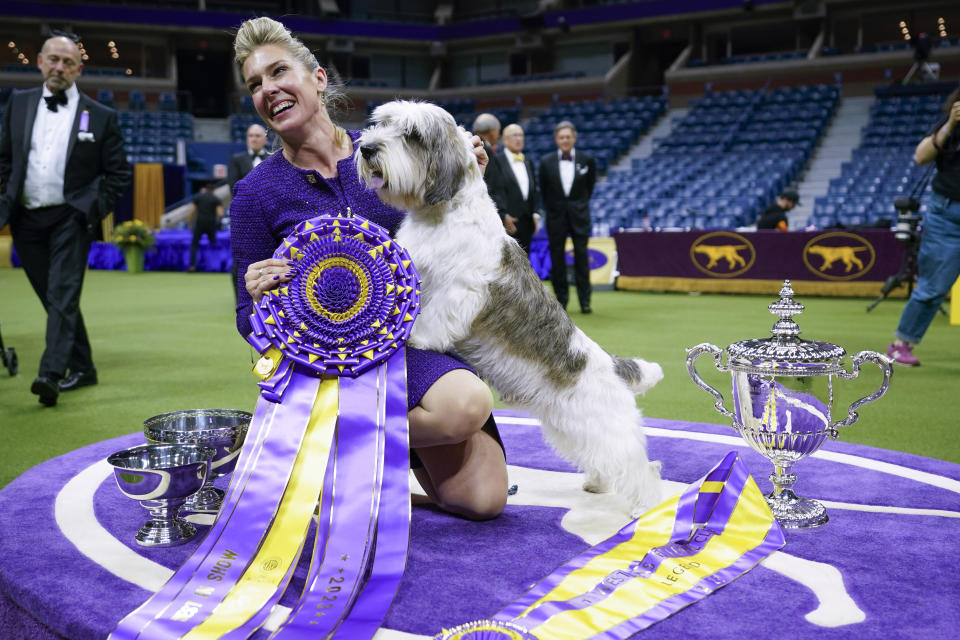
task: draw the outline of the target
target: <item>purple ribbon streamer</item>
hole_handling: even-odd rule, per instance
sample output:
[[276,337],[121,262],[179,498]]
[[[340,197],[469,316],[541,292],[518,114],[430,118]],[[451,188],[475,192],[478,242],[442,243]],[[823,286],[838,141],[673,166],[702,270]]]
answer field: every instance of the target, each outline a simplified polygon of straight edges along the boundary
[[[370,401],[378,397],[378,374],[372,371],[354,378],[340,377],[340,415],[337,427],[337,451],[329,536],[318,544],[304,594],[285,623],[274,635],[293,638],[327,636],[334,630],[349,609],[361,586],[361,582],[375,543],[374,529],[379,496],[378,467],[381,456],[382,421],[378,420],[379,411],[370,412]],[[327,516],[321,511],[321,523]]]
[[109,636],[110,640],[134,640],[146,624],[160,613],[182,588],[185,580],[195,571],[231,518],[245,486],[262,452],[264,444],[270,433],[273,422],[269,415],[277,408],[275,404],[261,400],[257,403],[234,474],[228,487],[218,516],[213,525],[195,551],[161,589],[136,610],[123,619]]
[[[303,438],[320,379],[295,373],[289,383],[290,391],[286,402],[277,405],[272,417],[276,436],[265,442],[263,454],[252,473],[228,525],[224,527],[196,570],[188,577],[179,578],[180,572],[174,577],[183,580],[181,590],[160,615],[154,618],[141,633],[149,633],[149,637],[163,640],[181,637],[208,617],[239,579],[247,565],[254,556],[277,511]],[[195,607],[197,611],[186,619],[172,619],[182,607]]]
[[409,445],[406,400],[406,373],[405,352],[401,349],[390,358],[383,367],[386,371],[385,390],[385,447],[383,465],[383,476],[377,524],[375,552],[372,569],[362,591],[357,598],[348,616],[336,631],[336,637],[350,639],[371,638],[381,625],[393,601],[405,568],[408,547],[411,510],[409,495]]

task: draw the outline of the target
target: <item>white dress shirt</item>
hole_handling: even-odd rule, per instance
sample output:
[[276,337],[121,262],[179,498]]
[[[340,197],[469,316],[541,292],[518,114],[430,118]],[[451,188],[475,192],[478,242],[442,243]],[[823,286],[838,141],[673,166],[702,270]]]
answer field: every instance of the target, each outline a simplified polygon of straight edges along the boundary
[[265,156],[265,151],[255,152],[250,148],[248,146],[248,153],[251,157],[252,167],[254,168],[258,166],[262,162],[264,158],[259,154],[264,154]]
[[518,159],[518,155],[511,151],[507,150],[510,160],[510,164],[519,186],[524,200],[527,200],[529,195],[529,177],[527,172],[526,165],[523,159]]
[[[571,161],[559,160],[559,170],[561,181],[565,196],[569,196],[575,176],[575,149],[570,150]],[[562,152],[558,150],[558,158],[562,157]]]
[[[24,183],[22,202],[26,209],[31,209],[64,204],[64,179],[68,145],[79,101],[79,93],[75,84],[65,91],[67,105],[59,105],[56,112],[48,110],[45,100],[41,97],[34,122]],[[52,92],[44,84],[41,96],[53,96]]]

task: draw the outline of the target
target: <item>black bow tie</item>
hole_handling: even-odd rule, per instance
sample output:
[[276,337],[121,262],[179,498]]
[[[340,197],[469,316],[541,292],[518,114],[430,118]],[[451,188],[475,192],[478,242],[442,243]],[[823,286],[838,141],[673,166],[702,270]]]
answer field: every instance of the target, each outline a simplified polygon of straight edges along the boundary
[[64,92],[58,92],[48,96],[43,96],[46,103],[47,109],[53,112],[57,112],[58,105],[66,106],[68,101]]
[[250,158],[255,159],[259,158],[261,159],[265,158],[265,154],[261,152],[259,153],[252,153]]
[[560,159],[563,161],[572,161],[572,155],[569,153],[562,153]]

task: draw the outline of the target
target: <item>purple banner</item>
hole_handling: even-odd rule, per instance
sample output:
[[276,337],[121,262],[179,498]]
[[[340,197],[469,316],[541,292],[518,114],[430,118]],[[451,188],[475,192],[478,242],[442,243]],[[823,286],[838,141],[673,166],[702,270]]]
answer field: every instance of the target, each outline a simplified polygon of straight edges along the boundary
[[670,278],[722,281],[739,280],[785,280],[830,283],[882,282],[898,271],[904,254],[904,245],[896,240],[892,231],[883,228],[852,231],[775,232],[765,231],[738,233],[731,231],[649,232],[624,232],[614,234],[618,255],[620,275],[629,278],[665,279]]

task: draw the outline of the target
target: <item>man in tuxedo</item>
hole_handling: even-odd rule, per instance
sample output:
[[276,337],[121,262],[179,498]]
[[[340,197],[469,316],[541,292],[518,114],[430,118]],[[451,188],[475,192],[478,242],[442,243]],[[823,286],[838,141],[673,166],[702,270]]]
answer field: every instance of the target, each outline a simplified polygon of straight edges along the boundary
[[47,313],[46,346],[31,390],[45,406],[55,406],[60,392],[98,383],[79,303],[88,254],[96,225],[113,210],[117,198],[130,185],[132,172],[125,155],[123,140],[116,112],[80,93],[74,81],[82,74],[81,56],[74,37],[59,35],[46,40],[36,60],[44,78],[43,87],[13,93],[8,104],[0,135],[0,227],[10,222],[14,245],[29,280]]
[[231,158],[228,170],[228,180],[231,190],[238,181],[244,177],[268,155],[264,148],[267,141],[267,136],[265,128],[258,124],[253,124],[247,130],[246,135],[247,151],[234,154]]
[[574,149],[577,136],[575,126],[570,121],[562,121],[555,128],[555,141],[559,150],[542,156],[539,169],[539,182],[545,213],[551,263],[551,280],[557,298],[566,309],[569,295],[565,256],[565,244],[567,236],[571,237],[573,244],[575,281],[579,303],[584,314],[592,313],[590,302],[591,290],[587,244],[591,229],[589,203],[596,181],[596,166],[593,157]]
[[484,180],[487,186],[488,193],[494,202],[501,220],[504,220],[506,205],[504,194],[505,182],[504,168],[497,160],[499,152],[498,144],[500,139],[501,124],[494,114],[482,113],[475,118],[473,125],[473,133],[480,137],[483,142],[483,148],[489,159],[484,175]]
[[503,129],[502,139],[504,148],[497,157],[501,165],[504,186],[503,191],[505,207],[504,212],[504,225],[508,233],[515,238],[523,249],[529,254],[531,238],[535,230],[535,213],[537,205],[538,191],[533,162],[523,154],[525,138],[523,129],[518,124],[511,124]]
[[[269,155],[265,149],[267,138],[266,128],[258,124],[251,124],[246,131],[246,138],[247,150],[232,155],[228,169],[228,182],[232,191],[236,183],[243,178],[264,159]],[[231,269],[231,281],[236,303],[238,296],[238,276],[235,263]]]

